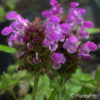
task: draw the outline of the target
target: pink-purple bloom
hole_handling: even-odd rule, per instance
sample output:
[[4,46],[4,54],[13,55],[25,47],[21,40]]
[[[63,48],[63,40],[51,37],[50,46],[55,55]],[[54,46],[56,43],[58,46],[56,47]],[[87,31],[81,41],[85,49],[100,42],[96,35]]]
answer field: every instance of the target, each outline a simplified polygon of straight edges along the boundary
[[79,4],[78,2],[71,2],[70,7],[70,8],[74,8],[80,5]]
[[63,43],[63,48],[67,50],[67,52],[71,54],[76,52],[78,47],[78,38],[74,36],[71,36],[68,40],[67,38],[64,44]]
[[79,51],[78,49],[79,55],[80,57],[84,59],[88,59],[92,57],[91,56],[89,53],[92,51],[96,51],[97,49],[97,45],[93,42],[87,41],[89,42],[87,42],[80,46]]
[[16,19],[18,15],[15,11],[12,11],[8,13],[6,17],[8,21],[9,20],[13,20]]
[[22,16],[18,14],[14,11],[12,11],[7,14],[7,19],[9,20],[13,20],[13,21],[10,25],[9,27],[5,27],[2,31],[1,33],[4,35],[9,35],[10,33],[10,36],[8,40],[8,44],[10,44],[10,46],[14,44],[12,43],[16,43],[14,42],[18,43],[22,43],[23,41],[22,36],[24,35],[25,29],[28,25],[29,21],[28,20],[23,18]]
[[9,35],[12,31],[13,33],[13,29],[9,28],[11,27],[6,27],[2,30],[1,34],[5,36]]
[[50,3],[52,7],[50,10],[47,10],[42,12],[42,16],[47,18],[48,17],[52,16],[53,15],[57,15],[65,13],[63,12],[63,8],[61,6],[58,2],[57,0],[50,0]]
[[52,52],[57,50],[58,46],[58,44],[51,40],[47,39],[46,38],[43,42],[43,44],[45,47],[49,47],[49,50]]
[[7,15],[7,20],[12,20],[12,23],[8,26],[3,29],[1,33],[1,34],[5,36],[9,35],[8,42],[9,45],[16,48],[18,50],[19,56],[20,57],[21,55],[27,65],[31,66],[34,64],[44,63],[42,67],[46,68],[47,65],[51,66],[55,69],[57,70],[61,68],[62,68],[63,64],[67,67],[67,63],[69,67],[71,63],[70,62],[76,63],[78,62],[77,59],[78,57],[78,61],[81,58],[86,59],[90,59],[91,57],[90,53],[92,50],[92,52],[97,50],[97,47],[95,43],[90,41],[86,42],[83,45],[81,40],[89,38],[89,32],[87,32],[87,28],[93,28],[94,26],[94,24],[90,21],[85,21],[83,17],[83,16],[86,12],[86,10],[81,8],[78,8],[79,4],[78,2],[71,2],[71,3],[69,7],[69,11],[66,17],[65,17],[63,9],[60,4],[57,0],[50,0],[50,5],[53,7],[50,9],[42,12],[42,16],[46,19],[42,21],[39,17],[36,17],[33,22],[28,21],[30,20],[25,19],[14,11],[9,12]]
[[78,32],[78,38],[80,39],[84,39],[87,38],[85,39],[89,38],[89,34],[86,30],[86,29],[83,28],[85,27],[81,27]]
[[61,65],[61,64],[65,64],[66,60],[67,62],[66,58],[65,58],[63,53],[58,53],[56,52],[52,54],[51,58],[53,61],[54,66],[53,64],[54,69],[60,69]]
[[89,21],[85,21],[83,25],[83,27],[88,28],[93,28],[94,26],[93,22]]

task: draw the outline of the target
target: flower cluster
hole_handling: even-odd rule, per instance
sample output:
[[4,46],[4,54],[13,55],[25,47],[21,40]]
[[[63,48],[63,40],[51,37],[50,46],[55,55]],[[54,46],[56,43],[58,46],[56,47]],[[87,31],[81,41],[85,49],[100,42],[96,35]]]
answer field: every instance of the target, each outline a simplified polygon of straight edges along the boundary
[[[68,16],[67,15],[65,19],[64,16],[65,16],[63,12],[64,12],[60,5],[57,1],[58,0],[51,0],[50,4],[54,7],[53,8],[47,11],[44,11],[42,14],[46,19],[45,23],[44,21],[45,29],[45,37],[46,37],[44,41],[44,46],[48,47],[51,52],[53,52],[55,52],[55,56],[53,60],[54,61],[55,69],[58,69],[60,65],[62,63],[62,64],[67,63],[67,62],[67,58],[68,60],[70,59],[66,56],[64,57],[63,53],[64,53],[66,49],[66,52],[70,55],[74,55],[76,53],[79,58],[82,58],[87,59],[91,57],[90,52],[91,51],[95,51],[97,48],[96,44],[92,42],[89,41],[83,44],[79,44],[80,42],[81,41],[86,38],[86,40],[89,36],[89,33],[87,32],[87,28],[93,28],[94,26],[94,24],[90,21],[84,21],[83,16],[86,12],[87,11],[81,8],[76,7],[79,6],[79,3],[75,2],[72,2],[70,5]],[[62,58],[61,60],[62,62],[58,65],[56,67],[55,63],[58,64],[55,60],[56,60],[59,62],[59,59]],[[58,53],[59,52],[57,52],[59,48],[60,48],[64,49],[63,52]],[[55,7],[55,8],[53,11],[52,9]],[[57,54],[59,58],[57,59]],[[61,55],[60,53],[62,53],[62,57]],[[53,57],[54,55],[54,53],[53,53]]]
[[2,31],[2,34],[5,36],[10,35],[9,39],[8,40],[9,45],[12,46],[13,44],[13,42],[19,43],[19,44],[23,42],[22,36],[24,35],[25,31],[25,29],[28,25],[29,21],[28,20],[21,17],[22,16],[13,11],[12,11],[8,13],[7,16],[7,20],[14,20],[14,23],[13,21],[9,27],[5,27]]
[[[5,27],[2,31],[2,34],[6,36],[9,35],[8,42],[9,45],[15,47],[18,51],[19,55],[17,56],[22,59],[23,59],[23,63],[26,68],[29,68],[26,66],[34,66],[34,70],[38,68],[39,67],[35,67],[37,63],[40,66],[38,70],[42,70],[42,72],[45,68],[46,70],[52,68],[61,71],[59,70],[60,68],[63,73],[63,71],[67,72],[68,69],[67,68],[69,65],[72,69],[73,66],[77,66],[79,59],[86,59],[86,60],[91,58],[90,52],[92,51],[96,51],[97,47],[95,43],[90,41],[88,41],[82,44],[81,40],[89,38],[89,33],[87,32],[87,28],[93,28],[94,26],[94,24],[90,21],[85,21],[83,18],[83,16],[86,12],[87,11],[81,8],[78,8],[79,4],[80,3],[75,2],[71,2],[69,9],[68,15],[65,16],[63,9],[57,0],[50,0],[50,3],[52,7],[50,10],[43,11],[42,14],[43,17],[47,19],[43,21],[38,17],[36,17],[32,23],[18,14],[16,12],[12,11],[7,14],[7,19],[9,20],[13,20],[9,27]],[[46,67],[51,66],[53,67],[48,68]]]

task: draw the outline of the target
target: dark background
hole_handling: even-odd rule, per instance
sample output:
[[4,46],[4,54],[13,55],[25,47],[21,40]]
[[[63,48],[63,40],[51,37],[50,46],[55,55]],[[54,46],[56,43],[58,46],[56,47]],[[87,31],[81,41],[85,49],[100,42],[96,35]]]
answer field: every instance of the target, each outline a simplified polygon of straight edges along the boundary
[[[41,16],[41,12],[44,10],[46,10],[50,8],[49,1],[50,0],[16,0],[15,4],[14,4],[15,6],[13,10],[17,11],[19,13],[24,17],[27,18],[32,21],[33,20],[35,16]],[[59,1],[62,5],[64,8],[65,12],[69,12],[67,11],[68,6],[71,1],[78,1],[80,3],[80,7],[85,8],[87,10],[87,14],[85,15],[85,19],[88,20],[90,20],[94,22],[95,23],[95,27],[96,27],[100,28],[100,0],[59,0]],[[97,52],[92,55],[94,55],[94,59],[90,61],[86,62],[86,61],[82,63],[82,66],[85,72],[92,72],[96,69],[99,64],[100,66],[100,50],[97,51]],[[13,57],[9,54],[1,52],[0,53],[0,73],[3,73],[1,72],[6,71],[6,69],[10,64],[14,63],[14,61]],[[97,43],[98,45],[100,42],[100,33],[95,33],[97,34],[92,35],[90,39],[91,40]],[[6,1],[10,1],[8,0],[0,0],[0,5],[4,6],[6,12],[8,12],[10,10],[6,5]],[[7,37],[5,37],[0,34],[0,44],[7,44],[6,39],[7,41]],[[9,22],[5,20],[4,22],[0,22],[0,32],[5,26],[9,25]]]

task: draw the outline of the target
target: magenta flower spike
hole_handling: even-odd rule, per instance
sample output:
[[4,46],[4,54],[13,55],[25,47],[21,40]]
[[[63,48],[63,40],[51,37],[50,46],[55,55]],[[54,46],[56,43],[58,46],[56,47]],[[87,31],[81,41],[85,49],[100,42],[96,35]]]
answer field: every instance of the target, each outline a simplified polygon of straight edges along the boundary
[[[74,68],[79,65],[79,60],[83,59],[87,59],[86,60],[91,58],[91,56],[90,52],[93,52],[97,50],[97,47],[95,43],[90,41],[83,43],[82,44],[82,40],[90,38],[89,37],[89,32],[87,32],[87,28],[93,28],[94,24],[90,21],[85,21],[83,17],[86,12],[86,10],[81,8],[78,8],[79,4],[78,2],[71,2],[70,7],[69,5],[69,10],[68,14],[65,14],[60,4],[57,0],[50,0],[51,9],[42,12],[42,17],[46,18],[43,21],[40,17],[35,17],[34,21],[31,22],[27,19],[25,19],[19,14],[14,11],[9,12],[7,15],[7,20],[11,20],[12,21],[10,25],[6,27],[2,30],[1,34],[5,36],[9,35],[8,40],[8,44],[13,47],[17,49],[18,54],[20,58],[23,62],[22,66],[26,66],[28,67],[24,67],[29,70],[33,70],[34,72],[43,71],[42,73],[49,70],[52,71],[54,70],[59,72],[61,74],[70,72],[69,71],[67,67],[70,66],[74,71],[75,69]],[[40,67],[36,67],[37,64]]]

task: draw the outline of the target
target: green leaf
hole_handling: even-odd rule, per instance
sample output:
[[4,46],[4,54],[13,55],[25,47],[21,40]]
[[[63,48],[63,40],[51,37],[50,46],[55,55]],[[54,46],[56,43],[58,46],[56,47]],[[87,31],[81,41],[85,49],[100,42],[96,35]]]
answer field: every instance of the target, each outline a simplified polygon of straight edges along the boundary
[[93,80],[91,76],[92,75],[86,74],[88,73],[84,73],[80,70],[82,69],[77,69],[75,74],[72,75],[72,79],[73,78],[80,81],[80,82],[84,81],[82,82],[87,82]]
[[100,67],[98,67],[96,71],[96,81],[100,83]]
[[75,73],[74,73],[69,81],[69,82],[66,83],[66,91],[68,96],[78,93],[80,94],[81,93],[89,93],[90,91],[90,93],[94,91],[95,89],[96,82],[92,77],[92,76],[86,73],[83,73],[81,69],[79,68],[78,68]]
[[52,91],[52,89],[50,87],[50,81],[48,76],[46,75],[42,75],[44,76],[40,76],[39,81],[39,83],[37,95],[37,100],[44,100],[44,97],[48,98],[50,95]]
[[3,73],[2,77],[1,75],[0,85],[0,89],[1,89],[5,90],[11,86],[12,86],[16,83],[14,82],[13,84],[11,77],[11,76],[6,73]]
[[28,76],[29,78],[29,73],[25,70],[21,71],[16,72],[18,73],[13,74],[12,78],[18,80],[27,79]]
[[8,53],[15,53],[16,51],[16,49],[5,45],[0,44],[0,51]]
[[71,82],[67,82],[65,86],[67,95],[70,96],[78,93],[82,88],[82,86]]
[[94,34],[99,32],[100,34],[100,28],[94,28],[90,29],[87,29],[87,30],[90,34]]

